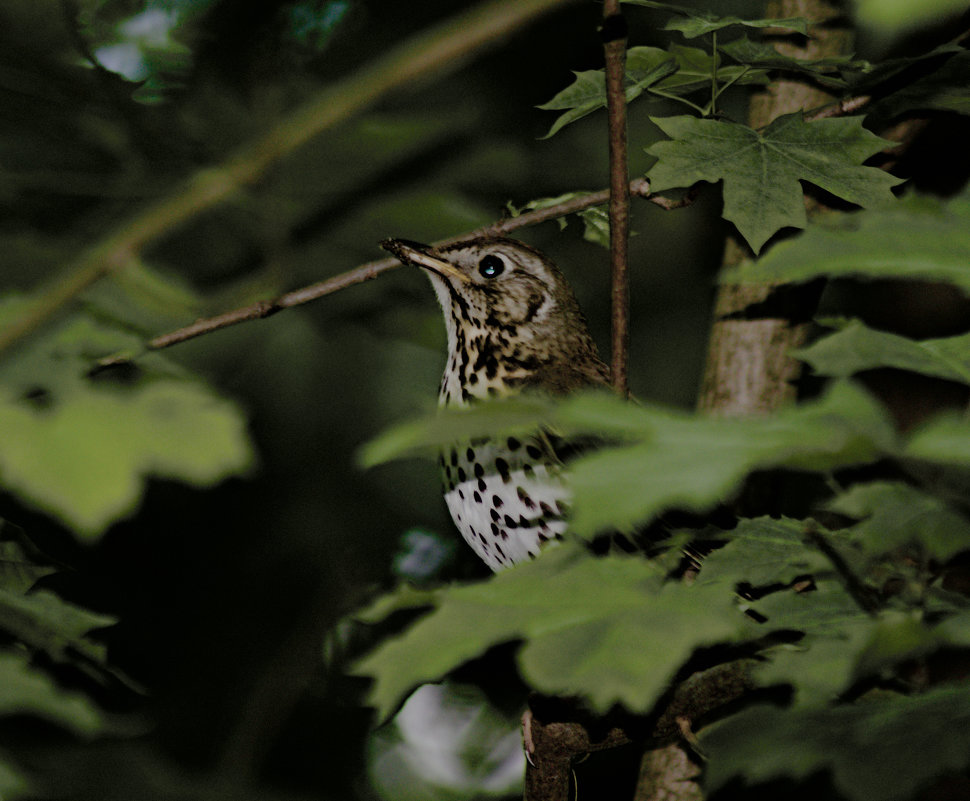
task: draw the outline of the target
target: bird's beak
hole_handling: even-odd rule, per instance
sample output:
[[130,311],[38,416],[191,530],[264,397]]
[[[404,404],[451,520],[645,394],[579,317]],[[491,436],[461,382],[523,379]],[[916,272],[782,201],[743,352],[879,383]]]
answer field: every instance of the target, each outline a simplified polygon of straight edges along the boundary
[[470,277],[449,262],[436,257],[429,254],[430,246],[402,239],[387,239],[380,243],[381,247],[389,252],[405,264],[412,264],[432,271],[445,278],[453,278],[461,282],[468,282]]

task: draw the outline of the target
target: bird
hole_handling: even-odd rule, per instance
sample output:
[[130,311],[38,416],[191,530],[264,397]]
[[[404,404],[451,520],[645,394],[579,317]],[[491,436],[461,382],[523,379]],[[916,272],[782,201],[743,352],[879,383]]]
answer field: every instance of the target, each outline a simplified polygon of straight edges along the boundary
[[[405,264],[420,267],[431,281],[441,307],[447,332],[448,354],[439,392],[440,407],[463,407],[490,398],[505,398],[533,391],[555,396],[609,384],[609,370],[600,358],[585,318],[564,275],[545,254],[515,239],[487,236],[437,248],[404,239],[386,239],[380,245]],[[537,557],[546,544],[563,539],[568,527],[570,492],[563,475],[562,450],[547,432],[525,436],[505,436],[458,442],[442,451],[439,459],[445,503],[461,536],[494,572]]]

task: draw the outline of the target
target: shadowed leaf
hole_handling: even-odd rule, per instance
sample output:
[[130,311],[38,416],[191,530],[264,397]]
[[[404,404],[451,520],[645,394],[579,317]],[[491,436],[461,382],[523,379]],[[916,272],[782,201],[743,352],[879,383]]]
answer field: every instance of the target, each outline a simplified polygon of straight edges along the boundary
[[767,128],[757,131],[740,124],[685,116],[651,119],[671,139],[653,144],[646,151],[659,159],[648,174],[653,191],[690,186],[698,181],[716,182],[723,179],[724,217],[734,223],[756,253],[773,234],[784,227],[805,227],[806,219],[801,181],[807,181],[857,205],[868,206],[893,199],[889,189],[901,181],[883,171],[861,165],[864,160],[890,144],[862,128],[861,118],[852,117],[805,122],[799,113],[777,117]]
[[932,197],[913,194],[884,207],[851,214],[838,215],[822,223],[813,225],[801,236],[778,244],[761,259],[722,273],[721,280],[726,283],[805,282],[819,277],[873,279],[901,279],[946,282],[970,295],[970,191],[964,191],[946,202]]

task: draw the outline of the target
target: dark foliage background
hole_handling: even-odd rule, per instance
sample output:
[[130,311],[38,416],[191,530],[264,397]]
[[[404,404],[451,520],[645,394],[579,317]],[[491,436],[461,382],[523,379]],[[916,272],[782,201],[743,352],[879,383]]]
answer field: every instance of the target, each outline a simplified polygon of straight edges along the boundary
[[[145,695],[119,680],[106,686],[66,676],[118,714],[126,736],[86,743],[32,720],[8,718],[0,729],[4,744],[54,798],[374,798],[366,777],[370,714],[359,702],[363,684],[326,667],[363,648],[362,635],[339,621],[394,579],[395,556],[407,549],[406,533],[418,528],[451,543],[453,536],[430,461],[399,462],[363,472],[353,462],[356,449],[390,423],[434,407],[445,335],[432,294],[421,275],[402,270],[312,304],[179,346],[168,355],[205,377],[244,408],[259,458],[255,469],[208,492],[154,480],[137,512],[88,546],[10,495],[0,496],[0,516],[21,528],[64,568],[45,583],[80,605],[121,619],[102,634],[112,661]],[[465,2],[153,0],[6,0],[0,10],[0,273],[5,293],[33,288],[139,207],[261,132],[321,85],[349,74],[407,36],[472,4]],[[83,300],[94,311],[154,333],[338,273],[380,255],[375,243],[389,235],[429,241],[494,220],[512,203],[607,184],[604,120],[595,114],[542,141],[553,115],[534,109],[566,85],[570,71],[602,66],[598,5],[577,3],[547,17],[441,80],[413,86],[299,151],[233,202],[197,219],[144,254],[145,263],[179,289],[176,302],[126,306],[126,286],[98,285]],[[631,387],[635,395],[686,407],[694,402],[725,229],[716,193],[707,191],[689,211],[667,213],[645,202],[633,206]],[[572,281],[603,353],[609,349],[607,252],[582,238],[582,228],[549,223],[521,235],[554,257]],[[904,165],[928,188],[966,171],[965,124],[949,118]],[[641,174],[651,163],[642,148],[661,135],[646,119],[663,107],[644,103],[630,107],[631,175]],[[442,578],[483,575],[469,553],[440,545]],[[660,45],[650,12],[631,15],[631,42]],[[111,71],[126,50],[143,57],[134,81]],[[761,13],[759,2],[722,3],[721,13]],[[939,328],[957,328],[967,309],[952,303]],[[165,37],[157,26],[137,35],[154,13],[174,21]],[[331,660],[320,666],[320,643],[327,640]],[[726,115],[744,117],[741,96]]]
[[[191,784],[263,778],[272,786],[337,798],[360,795],[367,716],[344,679],[335,683],[317,666],[323,633],[388,579],[404,533],[415,526],[451,539],[433,465],[413,461],[362,472],[352,462],[355,449],[388,423],[434,405],[445,337],[433,296],[421,275],[401,271],[314,304],[180,346],[169,355],[204,375],[244,406],[258,451],[259,468],[208,493],[154,480],[138,512],[88,548],[6,495],[0,509],[69,568],[51,580],[67,598],[122,619],[105,634],[114,663],[150,691],[147,698],[114,691],[102,699],[109,707],[140,712],[146,731],[132,740],[74,745],[16,720],[13,746],[66,798],[147,798],[186,794]],[[324,83],[348,74],[393,44],[471,3],[315,2],[10,2],[0,8],[0,156],[4,169],[1,276],[7,290],[31,288],[54,274],[78,249],[203,165],[215,163]],[[161,332],[193,319],[326,277],[378,256],[377,241],[388,235],[430,240],[501,217],[505,203],[607,185],[603,121],[590,117],[549,141],[541,141],[552,115],[534,109],[567,83],[569,71],[601,66],[597,6],[578,4],[549,16],[443,80],[414,87],[305,148],[237,199],[181,229],[145,255],[148,265],[187,287],[199,305],[136,322]],[[698,379],[712,280],[721,242],[715,199],[707,198],[687,215],[673,216],[645,203],[635,209],[632,386],[638,394],[689,405]],[[562,234],[552,222],[521,236],[551,254],[568,272],[604,351],[608,348],[608,268],[605,250],[584,241],[576,223]],[[152,13],[178,15],[168,39],[141,45],[146,64],[136,83],[84,63],[87,54],[112,63],[107,45],[140,41],[117,27]],[[481,569],[457,548],[445,575],[477,575]],[[640,143],[655,135],[643,110],[630,110]],[[325,5],[336,24],[301,36],[300,20],[325,18]],[[649,158],[634,146],[631,172],[643,171]],[[643,15],[634,35],[650,41]],[[100,286],[87,295],[92,303],[109,292]]]

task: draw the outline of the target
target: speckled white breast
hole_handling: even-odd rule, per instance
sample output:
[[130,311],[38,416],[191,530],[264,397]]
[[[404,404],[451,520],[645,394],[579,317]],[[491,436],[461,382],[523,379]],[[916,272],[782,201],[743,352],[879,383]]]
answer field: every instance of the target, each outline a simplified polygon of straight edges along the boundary
[[537,437],[518,438],[510,437],[495,441],[479,441],[456,447],[442,454],[444,496],[453,520],[464,538],[484,562],[495,571],[537,556],[545,543],[561,539],[566,528],[565,516],[570,495],[561,475],[561,467],[547,445]]

